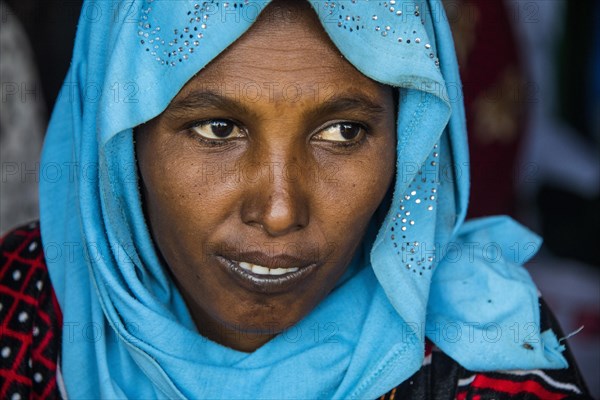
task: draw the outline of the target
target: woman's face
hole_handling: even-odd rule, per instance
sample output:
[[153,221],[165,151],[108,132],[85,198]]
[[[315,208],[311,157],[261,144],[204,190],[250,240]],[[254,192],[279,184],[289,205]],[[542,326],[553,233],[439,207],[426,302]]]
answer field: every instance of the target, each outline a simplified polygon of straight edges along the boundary
[[154,242],[179,287],[200,332],[216,342],[243,351],[253,351],[277,333],[301,320],[330,292],[347,267],[364,234],[367,225],[393,179],[395,160],[395,108],[391,89],[365,77],[340,55],[307,5],[289,1],[284,18],[273,18],[282,8],[260,18],[247,33],[189,81],[162,114],[136,129],[136,147],[146,215]]

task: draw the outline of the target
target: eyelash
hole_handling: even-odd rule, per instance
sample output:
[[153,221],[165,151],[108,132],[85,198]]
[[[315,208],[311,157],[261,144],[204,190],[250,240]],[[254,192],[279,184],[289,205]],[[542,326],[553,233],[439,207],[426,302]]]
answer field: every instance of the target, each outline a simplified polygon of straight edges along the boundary
[[[229,139],[217,140],[207,138],[193,131],[193,128],[197,127],[212,121],[225,120],[233,123],[239,127],[242,125],[231,119],[213,118],[215,119],[208,119],[194,122],[186,127],[185,131],[191,138],[196,140],[209,147],[219,147],[232,144],[233,140]],[[363,144],[369,134],[370,130],[368,126],[362,123],[345,120],[328,123],[328,124],[317,129],[317,133],[334,125],[346,123],[358,125],[364,132],[359,140],[343,141],[330,141],[322,140],[319,142],[325,142],[329,145],[342,150],[351,149]]]
[[326,142],[330,146],[332,146],[341,150],[349,150],[359,146],[363,144],[370,132],[370,128],[366,124],[352,121],[348,120],[341,120],[339,121],[335,121],[319,128],[318,128],[317,132],[319,132],[337,124],[350,124],[359,126],[363,133],[359,140],[343,141],[326,141],[324,140],[320,142]]
[[225,139],[221,140],[209,139],[195,132],[194,132],[193,128],[197,127],[210,122],[222,120],[231,122],[239,127],[242,125],[236,121],[232,119],[216,118],[198,121],[195,121],[186,127],[185,128],[185,133],[193,139],[198,141],[202,144],[209,147],[219,147],[233,144],[231,139],[227,140]]

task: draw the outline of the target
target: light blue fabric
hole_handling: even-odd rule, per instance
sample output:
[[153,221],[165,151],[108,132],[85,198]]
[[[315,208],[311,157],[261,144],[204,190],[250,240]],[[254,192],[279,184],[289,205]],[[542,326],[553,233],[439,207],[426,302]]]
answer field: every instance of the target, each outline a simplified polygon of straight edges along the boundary
[[119,2],[84,2],[71,68],[53,114],[43,151],[41,191],[41,229],[51,278],[64,314],[62,369],[69,398],[376,398],[411,376],[422,365],[425,335],[466,368],[481,370],[567,367],[553,333],[540,333],[536,288],[521,265],[541,244],[537,237],[505,216],[464,223],[469,188],[467,143],[459,77],[451,35],[440,3],[396,1],[394,6],[375,1],[311,2],[327,33],[343,55],[365,75],[400,89],[397,137],[397,169],[393,200],[378,234],[368,237],[353,261],[351,270],[331,294],[302,321],[251,354],[231,350],[203,338],[197,333],[184,302],[157,257],[140,206],[132,128],[160,114],[189,79],[245,32],[268,2],[123,1]]

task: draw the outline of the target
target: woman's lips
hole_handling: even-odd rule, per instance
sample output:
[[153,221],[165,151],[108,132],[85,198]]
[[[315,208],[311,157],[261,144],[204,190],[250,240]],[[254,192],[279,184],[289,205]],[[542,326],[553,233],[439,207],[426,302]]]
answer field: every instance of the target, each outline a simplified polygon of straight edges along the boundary
[[254,292],[271,294],[280,293],[292,290],[295,286],[308,277],[317,267],[316,263],[307,263],[303,265],[296,265],[289,267],[278,266],[269,268],[265,266],[245,261],[239,261],[230,259],[224,256],[219,255],[217,258],[228,274],[239,284],[246,289]]

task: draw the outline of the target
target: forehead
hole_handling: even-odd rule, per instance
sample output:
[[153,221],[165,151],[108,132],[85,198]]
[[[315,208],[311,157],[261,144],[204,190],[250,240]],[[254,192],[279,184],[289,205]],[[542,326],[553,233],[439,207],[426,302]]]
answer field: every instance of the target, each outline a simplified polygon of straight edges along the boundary
[[177,97],[184,96],[191,91],[203,88],[220,92],[230,97],[242,95],[250,99],[257,99],[261,94],[272,100],[295,98],[308,95],[331,96],[340,91],[360,92],[364,94],[376,96],[380,94],[383,86],[361,74],[357,69],[344,58],[326,34],[315,13],[307,2],[278,1],[267,7],[252,27],[239,39],[212,61],[191,80]]

